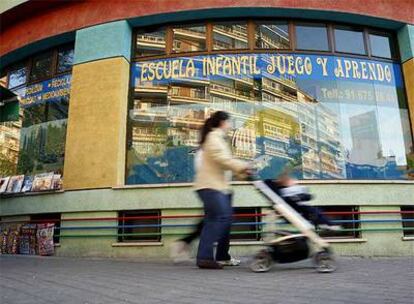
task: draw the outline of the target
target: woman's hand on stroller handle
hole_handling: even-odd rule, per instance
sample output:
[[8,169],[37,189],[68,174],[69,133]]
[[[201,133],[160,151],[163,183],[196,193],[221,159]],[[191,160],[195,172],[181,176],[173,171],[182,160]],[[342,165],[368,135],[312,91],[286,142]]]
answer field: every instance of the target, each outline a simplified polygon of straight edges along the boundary
[[255,163],[253,162],[251,162],[245,172],[247,176],[247,180],[251,181],[258,180],[259,178],[258,173],[258,169]]

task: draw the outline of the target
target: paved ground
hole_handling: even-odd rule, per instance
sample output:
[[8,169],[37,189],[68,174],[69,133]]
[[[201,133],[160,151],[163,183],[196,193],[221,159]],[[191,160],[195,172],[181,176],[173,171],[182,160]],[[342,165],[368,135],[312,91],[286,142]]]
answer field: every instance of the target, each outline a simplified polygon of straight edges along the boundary
[[47,303],[70,304],[108,304],[131,303],[150,304],[189,303],[193,304],[242,303],[274,304],[279,303],[287,304],[300,303],[306,304],[319,303],[334,304],[343,303],[374,304],[389,303],[414,304],[414,258],[375,258],[371,259],[351,258],[339,258],[339,270],[331,274],[321,274],[315,273],[309,262],[304,262],[274,267],[270,273],[257,274],[250,272],[246,266],[227,268],[223,270],[201,270],[190,264],[177,266],[167,262],[151,262],[99,259],[78,259],[51,257],[1,256],[0,261],[0,304],[32,304]]

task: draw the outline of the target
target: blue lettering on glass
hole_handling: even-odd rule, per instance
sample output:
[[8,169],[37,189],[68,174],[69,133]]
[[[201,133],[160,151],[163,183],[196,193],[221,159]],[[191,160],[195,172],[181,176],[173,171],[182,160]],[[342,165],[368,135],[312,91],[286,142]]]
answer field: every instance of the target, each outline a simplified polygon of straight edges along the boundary
[[211,80],[222,77],[233,77],[239,79],[244,77],[257,78],[268,75],[279,77],[292,77],[298,80],[304,79],[323,80],[339,80],[365,82],[393,86],[402,86],[401,71],[399,65],[395,64],[369,60],[344,57],[312,55],[276,54],[259,54],[213,55],[189,57],[172,58],[138,62],[132,66],[133,86],[149,82],[156,84],[161,84],[167,81],[182,81],[186,79],[197,79],[201,81]]
[[66,75],[58,77],[34,84],[27,86],[14,92],[20,96],[20,103],[23,108],[29,107],[40,103],[49,102],[59,102],[63,98],[68,98],[70,93],[71,75]]

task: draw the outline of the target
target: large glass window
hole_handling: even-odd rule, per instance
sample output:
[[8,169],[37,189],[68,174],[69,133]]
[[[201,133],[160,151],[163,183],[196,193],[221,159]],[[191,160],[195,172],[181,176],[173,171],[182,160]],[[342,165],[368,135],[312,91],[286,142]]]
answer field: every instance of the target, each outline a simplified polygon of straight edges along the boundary
[[147,31],[140,33],[138,33],[136,43],[136,50],[137,56],[149,56],[165,54],[166,52],[166,31],[162,29],[160,30],[151,31]]
[[371,48],[371,52],[372,56],[387,58],[392,58],[393,56],[393,50],[390,37],[388,36],[370,33],[369,35],[369,39]]
[[[248,161],[256,160],[261,178],[272,178],[284,170],[290,170],[299,179],[414,179],[414,153],[413,140],[400,66],[388,59],[394,58],[391,33],[378,33],[367,28],[300,21],[268,20],[237,21],[212,21],[196,25],[180,26],[166,26],[162,36],[165,45],[165,31],[172,42],[163,46],[158,58],[148,61],[137,59],[132,68],[133,100],[129,113],[129,129],[126,184],[189,182],[193,181],[193,157],[198,145],[199,131],[205,119],[218,109],[231,113],[231,128],[228,137],[235,156]],[[203,52],[208,54],[167,58],[164,52],[169,53]],[[147,31],[138,32],[137,41],[142,41],[142,37],[160,32]],[[258,50],[254,53],[246,50],[252,47]],[[374,61],[368,55],[379,58]]]
[[353,29],[349,27],[343,26],[336,26],[334,30],[335,44],[335,50],[338,52],[357,54],[363,55],[367,53],[365,49],[363,31]]
[[177,53],[183,52],[206,51],[206,25],[198,25],[200,26],[177,27],[173,29],[174,38],[173,43],[173,51]]
[[255,28],[255,47],[262,49],[289,49],[290,47],[289,27],[287,22],[280,21],[282,22],[264,22],[256,23]]
[[147,184],[191,182],[194,175],[193,162],[194,152],[198,146],[199,131],[204,122],[214,111],[223,110],[231,114],[231,129],[227,136],[236,157],[249,161],[255,160],[259,167],[259,173],[261,178],[273,178],[284,170],[290,170],[299,179],[410,179],[414,177],[412,173],[413,144],[400,68],[397,64],[385,62],[327,55],[261,53],[251,54],[217,54],[159,59],[134,63],[133,72],[133,105],[129,113],[130,134],[127,161],[127,184]]
[[247,23],[231,22],[226,22],[224,23],[217,23],[213,25],[213,49],[216,50],[239,49],[244,49],[248,48],[248,42]]
[[300,50],[328,51],[329,49],[328,36],[327,27],[322,24],[300,23],[295,26],[296,32],[296,48]]
[[[48,51],[39,55],[29,58],[14,68],[6,70],[8,82],[7,86],[19,97],[19,103],[20,113],[18,121],[0,125],[2,133],[8,136],[7,142],[0,140],[0,159],[5,159],[3,155],[7,155],[8,164],[0,160],[0,172],[3,176],[6,171],[8,175],[23,174],[33,176],[40,173],[51,172],[62,175],[64,158],[66,131],[68,114],[71,77],[70,73],[73,60],[73,46],[64,46],[64,47]],[[26,81],[26,72],[30,67],[30,77]],[[8,170],[9,166],[12,170]]]

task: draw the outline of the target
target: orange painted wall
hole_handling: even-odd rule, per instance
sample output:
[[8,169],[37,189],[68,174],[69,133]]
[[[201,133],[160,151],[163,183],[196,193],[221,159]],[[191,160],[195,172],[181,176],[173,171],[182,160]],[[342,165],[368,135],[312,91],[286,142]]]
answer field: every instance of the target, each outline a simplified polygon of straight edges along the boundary
[[0,15],[1,24],[0,41],[0,56],[8,53],[30,43],[63,33],[94,25],[117,20],[162,13],[201,9],[243,7],[260,7],[314,9],[352,13],[400,21],[404,23],[414,23],[413,4],[412,0],[310,0],[205,0],[201,1],[179,0],[104,0],[38,1],[31,0],[16,7]]

